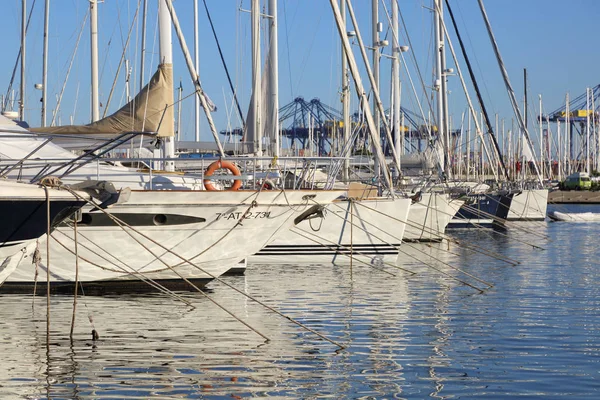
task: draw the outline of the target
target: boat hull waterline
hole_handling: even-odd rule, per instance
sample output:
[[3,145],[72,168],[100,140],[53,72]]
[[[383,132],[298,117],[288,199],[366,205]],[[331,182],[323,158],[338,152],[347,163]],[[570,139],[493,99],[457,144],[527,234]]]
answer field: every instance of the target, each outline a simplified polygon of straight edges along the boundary
[[[85,210],[77,229],[78,279],[81,284],[99,292],[141,291],[156,290],[146,280],[151,280],[172,290],[195,290],[183,278],[200,287],[221,275],[240,261],[264,247],[280,229],[289,229],[295,217],[316,203],[327,204],[340,195],[340,191],[276,191],[254,192],[132,191],[128,202],[115,204],[107,209],[111,214],[129,224],[133,229],[119,227],[106,215],[99,211]],[[50,286],[57,292],[73,290],[75,278],[75,266],[74,231],[71,226],[61,226],[53,234],[50,243]],[[1,291],[32,291],[37,267],[28,260],[20,263],[17,269],[7,280]],[[41,261],[38,267],[38,286],[44,287],[46,279],[45,241],[40,240]]]
[[481,228],[503,228],[511,205],[513,194],[473,194],[466,196],[466,201],[453,218],[448,225],[448,229]]
[[380,265],[384,262],[395,263],[404,233],[411,203],[411,199],[397,199],[379,198],[372,199],[336,202],[327,207],[322,217],[304,220],[288,231],[283,232],[271,243],[249,258],[250,263],[319,263],[348,264],[354,260],[367,264]]

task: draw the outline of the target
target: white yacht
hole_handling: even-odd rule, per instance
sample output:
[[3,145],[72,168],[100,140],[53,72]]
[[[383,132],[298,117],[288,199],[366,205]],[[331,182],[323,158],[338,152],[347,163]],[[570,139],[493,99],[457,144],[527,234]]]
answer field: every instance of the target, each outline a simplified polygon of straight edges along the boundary
[[361,199],[347,199],[334,202],[326,208],[313,209],[297,219],[291,229],[280,233],[275,240],[248,259],[248,263],[322,263],[347,264],[351,262],[373,264],[379,265],[383,262],[395,263],[405,230],[411,204],[411,199],[401,198],[370,197]]
[[[188,281],[200,286],[220,275],[246,257],[258,251],[270,241],[278,231],[288,228],[299,215],[316,204],[326,205],[341,195],[343,191],[308,190],[218,191],[192,190],[203,187],[203,178],[178,173],[163,174],[133,169],[98,161],[81,167],[72,173],[60,178],[65,182],[73,184],[95,180],[108,180],[120,193],[119,201],[107,206],[104,211],[91,206],[84,209],[78,227],[79,280],[90,288],[107,291],[156,289],[157,284],[171,288],[192,289]],[[51,235],[50,250],[53,261],[51,265],[51,285],[54,290],[72,290],[75,274],[75,248],[73,238],[73,229],[69,226],[62,226]],[[35,150],[35,158],[75,158],[72,154],[51,143],[39,148],[45,139],[24,132],[15,136],[17,129],[13,124],[8,132],[0,133],[0,157],[14,161],[28,156]],[[16,270],[7,280],[1,290],[28,291],[33,287],[36,267],[28,260],[20,263]],[[19,168],[14,168],[10,174],[21,179],[38,175],[43,166],[28,168],[24,162]],[[37,264],[44,269],[45,241],[40,240],[41,262]],[[110,216],[117,218],[132,228],[118,226]],[[65,171],[65,167],[55,171],[59,177]],[[158,181],[162,190],[146,190],[151,187],[156,188]],[[44,291],[44,282],[39,282],[37,287]]]

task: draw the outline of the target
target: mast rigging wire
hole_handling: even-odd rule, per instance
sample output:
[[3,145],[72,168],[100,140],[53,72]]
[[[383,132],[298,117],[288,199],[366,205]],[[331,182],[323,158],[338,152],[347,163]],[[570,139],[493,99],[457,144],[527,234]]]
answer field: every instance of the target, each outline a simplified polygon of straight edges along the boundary
[[214,26],[209,10],[207,6],[206,0],[203,0],[204,7],[208,18],[215,41],[217,46],[221,61],[225,70],[228,82],[234,98],[237,110],[240,118],[242,122],[243,127],[245,130],[246,122],[242,112],[241,107],[238,100],[237,93],[233,85],[229,71],[223,55],[223,54]]

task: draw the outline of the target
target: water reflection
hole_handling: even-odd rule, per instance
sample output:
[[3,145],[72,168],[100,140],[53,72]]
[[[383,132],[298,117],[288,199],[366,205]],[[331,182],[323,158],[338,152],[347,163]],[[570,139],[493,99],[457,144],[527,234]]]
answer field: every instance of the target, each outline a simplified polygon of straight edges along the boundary
[[[399,258],[399,265],[418,273],[414,276],[394,269],[395,277],[365,266],[338,266],[320,265],[286,266],[253,265],[244,277],[226,277],[227,282],[349,348],[337,353],[334,346],[218,283],[210,285],[212,297],[272,340],[267,343],[198,294],[183,294],[195,309],[164,295],[80,298],[74,341],[68,340],[73,298],[56,296],[51,300],[51,336],[46,347],[46,298],[0,294],[0,353],[3,359],[0,380],[0,398],[202,398],[206,397],[373,398],[439,398],[466,397],[506,398],[521,395],[555,398],[567,395],[593,399],[599,390],[600,310],[598,253],[594,245],[600,224],[531,223],[529,230],[510,229],[501,237],[475,231],[455,234],[458,239],[521,262],[516,266],[453,244],[418,245],[404,250],[409,254]],[[481,294],[452,278],[459,278],[483,286],[446,263],[495,284]],[[93,342],[90,331],[97,328],[101,338]]]

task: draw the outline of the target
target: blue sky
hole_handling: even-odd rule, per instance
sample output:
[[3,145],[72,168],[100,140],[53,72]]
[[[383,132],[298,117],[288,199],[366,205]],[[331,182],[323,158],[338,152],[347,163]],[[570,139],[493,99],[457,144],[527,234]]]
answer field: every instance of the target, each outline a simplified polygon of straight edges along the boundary
[[[574,97],[600,82],[597,71],[600,60],[595,38],[595,25],[600,18],[600,0],[486,0],[485,5],[519,101],[523,102],[523,68],[527,68],[529,77],[529,101],[537,110],[538,94],[543,94],[545,111],[551,111],[563,104],[567,91]],[[309,100],[316,97],[339,110],[340,46],[328,0],[279,0],[280,104],[284,105],[300,95]],[[476,0],[451,0],[483,91],[488,111],[505,119],[508,126],[513,115]],[[251,8],[248,0],[206,0],[245,113],[250,95],[250,14],[239,10]],[[50,119],[63,84],[78,34],[88,7],[88,0],[51,0],[48,98]],[[140,0],[105,0],[99,7],[99,43],[101,82],[101,101],[105,106],[128,30]],[[231,110],[231,95],[204,9],[200,0],[200,75],[205,90],[218,107],[214,117],[219,130],[240,125]],[[85,25],[59,113],[61,123],[88,123],[90,116],[89,75],[89,20]],[[432,33],[430,0],[400,0],[400,9],[407,25],[402,37],[410,36],[412,47],[427,86],[432,84]],[[34,89],[34,83],[42,82],[43,0],[37,0],[27,38],[26,117],[31,126],[39,126],[41,92]],[[4,0],[0,17],[0,32],[4,40],[4,61],[0,66],[0,93],[6,93],[19,47],[21,0]],[[156,67],[158,50],[156,35],[156,0],[149,0],[146,69],[148,78]],[[141,24],[138,17],[127,54],[132,70],[132,92],[137,91],[139,79],[139,49]],[[174,75],[176,87],[182,81],[184,97],[192,93],[193,88],[174,34]],[[190,46],[193,42],[193,0],[175,0],[174,4]],[[457,122],[466,106],[458,78],[450,77],[450,111]],[[359,19],[359,27],[366,42],[370,40],[370,0],[354,0],[354,7]],[[184,102],[182,110],[182,130],[185,139],[193,138],[193,102],[190,98]],[[124,75],[122,70],[109,111],[114,111],[125,102]],[[388,103],[389,60],[383,58],[381,71],[383,103]],[[414,96],[406,79],[403,84],[403,105],[416,111]],[[202,140],[211,140],[208,128],[202,117]],[[382,5],[379,18],[387,31],[387,18]],[[414,65],[408,65],[411,75],[416,79]],[[14,88],[18,90],[20,77],[17,72]],[[390,11],[390,0],[384,0],[386,7]],[[451,56],[448,52],[448,64],[452,67]],[[29,8],[34,0],[26,0]],[[416,96],[424,97],[421,89]]]

